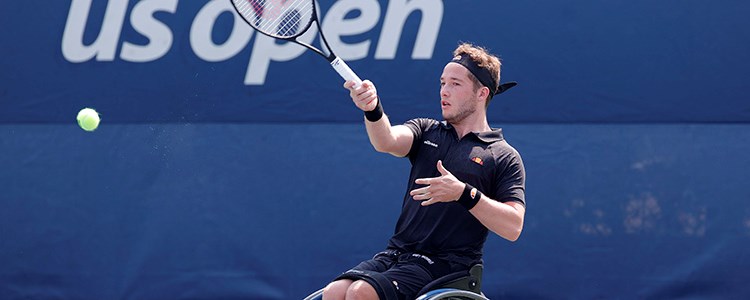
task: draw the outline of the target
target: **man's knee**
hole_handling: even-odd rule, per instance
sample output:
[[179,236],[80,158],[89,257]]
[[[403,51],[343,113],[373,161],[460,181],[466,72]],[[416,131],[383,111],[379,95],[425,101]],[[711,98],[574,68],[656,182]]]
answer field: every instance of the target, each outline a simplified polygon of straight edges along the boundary
[[340,279],[342,280],[337,280],[330,283],[324,288],[323,293],[323,300],[342,300],[346,298],[347,291],[352,284],[353,281],[348,279]]
[[353,280],[356,285],[352,283],[353,289],[351,286],[347,292],[347,298],[352,297],[360,297],[363,299],[395,300],[399,298],[396,289],[390,279],[381,273],[371,271],[353,270],[349,270],[338,277],[337,279],[348,279]]
[[363,280],[358,280],[351,284],[348,289],[346,295],[346,299],[367,300],[371,299],[375,300],[379,299],[377,292],[369,283]]

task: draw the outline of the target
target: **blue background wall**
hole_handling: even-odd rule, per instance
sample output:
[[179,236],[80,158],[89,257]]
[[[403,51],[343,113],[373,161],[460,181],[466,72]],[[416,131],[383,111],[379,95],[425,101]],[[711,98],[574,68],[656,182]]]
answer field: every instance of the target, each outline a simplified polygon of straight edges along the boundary
[[[374,152],[367,139],[360,116],[334,72],[316,55],[304,52],[288,61],[272,61],[265,70],[252,64],[253,58],[275,54],[268,47],[294,48],[264,39],[234,20],[227,1],[10,1],[0,15],[6,24],[0,34],[0,246],[0,299],[301,299],[339,273],[383,248],[394,226],[408,174],[409,161]],[[492,125],[503,128],[510,143],[522,153],[527,170],[528,211],[522,239],[513,244],[492,235],[486,245],[484,292],[491,298],[549,298],[582,299],[747,298],[750,294],[750,253],[750,189],[746,183],[750,166],[750,102],[745,92],[750,58],[750,4],[740,1],[609,1],[603,2],[411,1],[422,8],[405,19],[394,57],[376,54],[378,45],[395,34],[383,28],[399,1],[321,1],[323,24],[337,22],[326,13],[355,5],[381,7],[371,28],[341,39],[345,44],[370,43],[364,56],[337,50],[362,77],[373,80],[394,123],[414,117],[439,117],[438,76],[459,40],[483,44],[504,58],[503,81],[518,80],[522,85],[499,97],[488,111]],[[94,106],[103,116],[103,125],[92,134],[79,130],[74,119],[78,109]],[[109,39],[115,53],[86,58],[84,46],[66,50],[64,44],[90,45]],[[413,53],[420,33],[439,33],[418,56]],[[155,50],[148,59],[132,62],[138,47]],[[350,12],[345,18],[366,24],[362,12]],[[86,24],[79,37],[70,25]],[[437,17],[437,27],[421,21]],[[262,78],[264,83],[248,82],[248,78]],[[201,29],[212,37],[201,41]],[[235,53],[228,45],[239,39]]]

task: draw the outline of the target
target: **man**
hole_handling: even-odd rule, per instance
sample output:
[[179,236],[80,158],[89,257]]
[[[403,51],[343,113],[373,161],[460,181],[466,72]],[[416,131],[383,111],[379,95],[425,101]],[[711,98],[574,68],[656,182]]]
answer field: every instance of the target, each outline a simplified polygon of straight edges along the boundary
[[386,250],[341,275],[324,289],[323,299],[327,300],[346,299],[414,299],[421,288],[439,277],[455,272],[469,269],[471,265],[481,262],[483,245],[489,230],[510,241],[516,241],[522,230],[525,212],[525,170],[519,153],[504,140],[501,130],[489,128],[486,109],[493,96],[515,85],[514,83],[500,85],[500,60],[483,48],[469,44],[462,44],[454,52],[454,59],[446,65],[441,76],[440,101],[444,122],[428,119],[412,119],[401,125],[392,126],[384,113],[374,83],[365,80],[357,89],[350,80],[344,84],[356,106],[365,112],[365,125],[370,141],[377,151],[409,158],[412,164],[409,186],[395,230]]

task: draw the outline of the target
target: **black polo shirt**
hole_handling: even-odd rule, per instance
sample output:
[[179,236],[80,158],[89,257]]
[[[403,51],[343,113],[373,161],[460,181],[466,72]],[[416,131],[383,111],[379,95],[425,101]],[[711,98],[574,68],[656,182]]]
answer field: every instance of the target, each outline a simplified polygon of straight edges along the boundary
[[490,132],[470,133],[459,140],[455,130],[449,123],[432,119],[419,118],[407,121],[404,125],[414,132],[414,141],[407,157],[411,160],[412,167],[400,217],[396,225],[395,232],[389,242],[389,247],[399,249],[403,251],[423,253],[451,261],[467,265],[481,260],[483,246],[488,234],[488,229],[483,225],[461,205],[457,202],[439,203],[424,207],[419,204],[423,201],[414,201],[409,191],[422,186],[414,183],[415,179],[438,177],[437,161],[442,160],[444,167],[461,181],[472,185],[488,197],[501,202],[516,201],[525,205],[525,170],[519,153],[504,140],[501,129],[494,129]]

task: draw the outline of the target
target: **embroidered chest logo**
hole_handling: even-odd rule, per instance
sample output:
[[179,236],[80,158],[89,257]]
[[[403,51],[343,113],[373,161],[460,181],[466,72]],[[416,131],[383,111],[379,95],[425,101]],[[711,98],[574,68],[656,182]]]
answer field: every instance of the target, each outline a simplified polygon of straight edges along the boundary
[[471,158],[471,160],[472,161],[478,164],[483,166],[483,160],[479,157],[475,157]]
[[426,141],[425,139],[424,144],[437,148],[438,148],[438,145],[435,143],[431,141],[427,140]]

